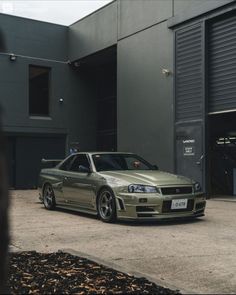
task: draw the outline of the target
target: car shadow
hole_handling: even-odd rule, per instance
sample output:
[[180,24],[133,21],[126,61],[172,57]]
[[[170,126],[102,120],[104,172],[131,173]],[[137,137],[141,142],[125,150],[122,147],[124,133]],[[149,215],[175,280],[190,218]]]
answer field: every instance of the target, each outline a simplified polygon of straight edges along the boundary
[[131,226],[165,226],[180,225],[198,223],[205,222],[205,220],[204,219],[196,218],[178,218],[174,219],[155,220],[138,220],[130,221],[120,220],[115,223],[126,226],[128,225]]
[[88,213],[80,212],[69,209],[59,208],[58,207],[53,211],[61,212],[77,216],[93,219],[95,219],[99,220],[97,216],[98,215],[93,215]]
[[[203,218],[197,218],[190,217],[192,218],[186,218],[167,219],[159,220],[118,220],[114,223],[110,223],[112,224],[116,224],[124,226],[165,226],[190,224],[197,223],[205,222],[204,217]],[[94,220],[98,220],[98,222],[101,222],[98,217],[97,215],[92,215],[92,214],[75,211],[68,209],[60,208],[56,208],[54,211],[65,213]],[[42,205],[41,209],[46,210],[43,205]]]

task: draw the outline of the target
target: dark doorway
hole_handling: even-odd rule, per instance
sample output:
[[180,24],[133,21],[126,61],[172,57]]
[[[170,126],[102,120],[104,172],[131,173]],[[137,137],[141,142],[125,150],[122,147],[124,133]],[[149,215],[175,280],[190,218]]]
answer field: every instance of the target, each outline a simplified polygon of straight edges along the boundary
[[209,185],[209,190],[210,194],[215,195],[231,195],[231,196],[236,194],[236,112],[229,112],[231,113],[226,113],[211,115],[209,117],[209,140],[208,151],[209,159],[208,165],[209,177],[208,181]]
[[116,101],[116,69],[114,64],[107,64],[97,70],[97,77],[96,81],[97,87],[97,149],[100,151],[116,151],[116,145],[117,147],[116,138],[117,119],[116,112],[117,114]]
[[89,85],[95,89],[95,94],[94,101],[96,109],[96,149],[99,151],[117,151],[117,49],[115,45],[82,59],[78,61],[74,62],[74,67],[78,72],[89,80]]
[[63,159],[65,156],[65,136],[52,135],[50,136],[45,135],[37,136],[30,136],[22,135],[20,136],[8,136],[8,150],[9,184],[10,188],[23,189],[37,188],[38,182],[38,178],[41,167],[41,162],[42,158],[51,159]]

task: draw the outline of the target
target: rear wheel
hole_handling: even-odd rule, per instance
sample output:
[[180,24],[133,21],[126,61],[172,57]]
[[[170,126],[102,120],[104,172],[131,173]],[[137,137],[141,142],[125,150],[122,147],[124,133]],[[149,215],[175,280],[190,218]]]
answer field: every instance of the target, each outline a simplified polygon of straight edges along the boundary
[[46,209],[51,210],[55,209],[56,205],[55,197],[53,189],[51,185],[50,184],[46,184],[44,189],[43,192],[43,202]]
[[115,198],[114,194],[111,189],[107,188],[104,188],[99,194],[97,202],[98,215],[100,219],[104,222],[108,222],[110,223],[115,221],[117,217],[116,211],[116,207]]

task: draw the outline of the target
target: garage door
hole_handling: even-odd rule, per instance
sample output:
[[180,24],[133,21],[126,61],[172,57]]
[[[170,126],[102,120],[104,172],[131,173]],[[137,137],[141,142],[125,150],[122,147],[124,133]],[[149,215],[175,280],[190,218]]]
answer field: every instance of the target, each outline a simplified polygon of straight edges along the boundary
[[216,20],[209,25],[209,97],[209,113],[216,113],[226,111],[236,111],[236,14],[232,15],[227,15],[222,18]]
[[28,136],[10,137],[8,138],[9,146],[8,150],[9,174],[9,178],[10,186],[16,188],[20,189],[29,188],[36,188],[37,186],[39,172],[41,168],[41,159],[44,158],[63,159],[65,156],[65,136],[59,136],[54,135],[50,136]]

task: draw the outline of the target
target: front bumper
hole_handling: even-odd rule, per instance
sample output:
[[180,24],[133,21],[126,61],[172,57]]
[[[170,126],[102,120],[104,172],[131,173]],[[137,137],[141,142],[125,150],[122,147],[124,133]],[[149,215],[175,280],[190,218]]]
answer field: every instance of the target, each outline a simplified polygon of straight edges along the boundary
[[[117,208],[117,215],[118,219],[125,219],[144,220],[180,218],[193,217],[197,217],[204,216],[204,213],[206,205],[206,196],[202,194],[196,194],[168,196],[164,196],[156,194],[120,194],[116,196]],[[183,209],[171,209],[171,202],[175,199],[187,199],[187,208]]]

